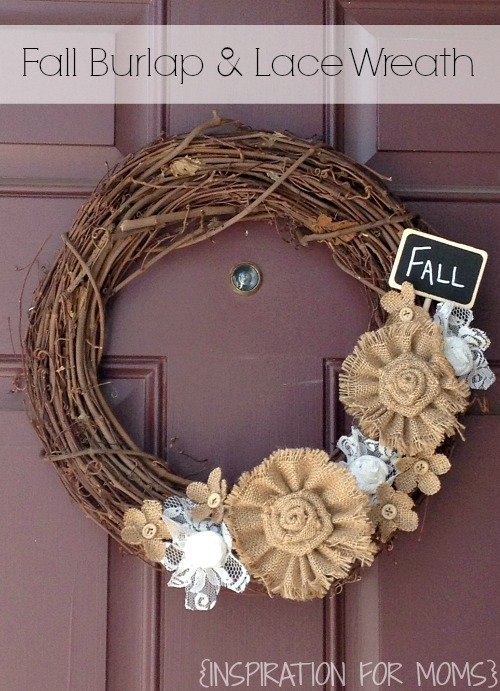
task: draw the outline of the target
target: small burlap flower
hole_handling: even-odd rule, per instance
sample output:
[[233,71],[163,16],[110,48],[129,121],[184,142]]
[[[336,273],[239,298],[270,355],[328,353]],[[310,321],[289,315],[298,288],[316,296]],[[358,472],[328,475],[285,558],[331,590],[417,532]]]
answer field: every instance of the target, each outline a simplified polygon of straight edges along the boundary
[[417,321],[421,323],[425,323],[430,322],[431,318],[427,310],[415,304],[416,297],[413,285],[408,282],[404,282],[401,287],[401,291],[389,291],[383,295],[380,302],[385,311],[388,313],[387,324],[403,322]]
[[458,380],[443,352],[443,340],[439,329],[430,319],[425,322],[419,320],[403,321],[387,325],[376,331],[362,334],[353,352],[343,363],[340,378],[340,399],[344,404],[347,412],[358,419],[360,428],[366,436],[376,439],[385,446],[395,449],[399,454],[412,456],[421,453],[432,453],[441,442],[461,427],[456,418],[456,414],[465,410],[470,387],[463,381]]
[[381,541],[385,543],[397,529],[408,532],[414,531],[418,526],[418,516],[413,510],[414,504],[411,498],[405,492],[395,491],[389,484],[382,484],[377,489],[377,498],[379,503],[371,508],[370,517],[374,525],[379,527]]
[[367,495],[360,491],[353,476],[345,469],[332,462],[324,451],[307,449],[288,449],[277,451],[250,472],[244,473],[226,500],[226,522],[235,541],[238,556],[253,576],[264,583],[270,593],[294,600],[307,600],[325,595],[334,579],[345,579],[355,561],[365,566],[372,563],[376,548],[371,538],[372,527],[368,518],[369,501]]
[[395,484],[398,490],[409,493],[418,488],[423,493],[427,495],[432,495],[438,492],[441,486],[440,480],[438,476],[444,474],[450,470],[451,466],[450,462],[444,454],[433,454],[433,455],[422,457],[404,457],[397,460],[395,465],[399,474],[395,477]]
[[215,468],[211,472],[206,483],[198,482],[194,482],[188,485],[186,492],[187,497],[197,504],[191,512],[192,518],[196,521],[201,521],[211,517],[212,522],[219,524],[222,522],[224,514],[224,507],[223,503],[227,494],[227,485],[226,480],[221,480],[222,472],[220,468]]
[[121,532],[121,536],[124,542],[131,545],[142,545],[146,556],[150,561],[159,562],[164,558],[165,554],[166,545],[164,541],[170,538],[170,533],[162,518],[163,508],[160,502],[153,500],[145,500],[142,505],[142,510],[135,508],[131,508],[126,511],[124,515],[124,526]]

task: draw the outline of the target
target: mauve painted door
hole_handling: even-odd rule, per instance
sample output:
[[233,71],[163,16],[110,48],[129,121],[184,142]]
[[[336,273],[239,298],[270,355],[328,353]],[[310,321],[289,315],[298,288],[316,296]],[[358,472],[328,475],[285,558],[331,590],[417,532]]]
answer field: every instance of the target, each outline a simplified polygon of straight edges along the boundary
[[[498,392],[491,391],[489,414],[468,416],[466,445],[458,444],[453,467],[440,494],[428,502],[419,532],[398,538],[396,547],[340,596],[305,604],[223,592],[215,609],[208,613],[185,612],[182,592],[166,588],[166,577],[122,552],[73,506],[45,459],[24,414],[18,340],[19,296],[27,267],[48,237],[27,281],[24,315],[32,286],[44,272],[78,208],[108,164],[164,131],[176,134],[209,117],[212,106],[91,108],[0,108],[1,329],[0,452],[2,479],[0,530],[3,562],[0,596],[0,689],[7,691],[150,691],[197,690],[204,659],[206,686],[215,663],[345,662],[348,691],[379,688],[367,676],[361,685],[358,665],[380,660],[403,664],[397,675],[409,690],[417,688],[416,662],[476,662],[493,658],[498,647],[495,623],[498,607],[495,575],[497,502],[493,475],[500,434]],[[205,478],[211,466],[221,464],[230,481],[279,446],[333,446],[347,425],[337,399],[337,367],[369,322],[361,289],[335,268],[323,247],[295,250],[271,224],[238,225],[215,241],[178,252],[125,291],[110,305],[106,364],[103,373],[109,398],[137,441],[192,477]],[[319,136],[393,178],[393,189],[446,236],[485,248],[491,255],[476,311],[477,322],[494,338],[489,356],[498,374],[500,332],[495,318],[500,215],[500,157],[497,107],[413,107],[225,106],[218,110],[254,126]],[[0,10],[1,23],[131,23],[310,23],[359,21],[366,23],[499,23],[498,8],[489,4],[415,2],[256,1],[86,2],[5,0]],[[229,288],[229,271],[237,262],[256,261],[264,275],[263,288],[250,298],[239,297]],[[264,688],[257,674],[245,688]],[[441,688],[454,688],[440,669]],[[318,688],[305,676],[302,689]],[[468,688],[460,678],[455,688]]]

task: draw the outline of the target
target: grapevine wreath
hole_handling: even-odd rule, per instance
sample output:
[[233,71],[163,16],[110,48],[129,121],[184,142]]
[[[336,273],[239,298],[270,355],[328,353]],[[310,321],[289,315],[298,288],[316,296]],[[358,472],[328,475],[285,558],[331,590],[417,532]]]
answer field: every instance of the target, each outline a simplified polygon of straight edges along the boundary
[[[418,303],[411,283],[403,284],[401,291],[387,291],[387,280],[403,230],[409,226],[429,233],[429,228],[388,193],[381,176],[324,144],[277,132],[255,131],[214,115],[213,120],[194,129],[190,134],[162,139],[129,156],[104,178],[79,213],[57,259],[33,297],[24,349],[26,374],[33,421],[47,455],[73,499],[128,550],[173,572],[168,585],[185,588],[188,609],[212,609],[221,586],[242,593],[251,579],[272,594],[301,601],[322,596],[357,578],[359,567],[370,565],[378,552],[390,545],[396,530],[411,531],[418,527],[416,505],[423,496],[435,494],[451,464],[442,443],[463,428],[457,417],[467,407],[471,388],[487,388],[494,379],[483,353],[489,344],[485,333],[470,326],[473,313],[450,303],[438,303],[434,316]],[[373,310],[373,331],[364,334],[343,364],[340,379],[340,399],[355,422],[350,434],[341,438],[334,456],[317,449],[279,449],[228,488],[219,467],[213,468],[205,482],[192,482],[170,470],[166,460],[141,451],[118,421],[103,396],[98,377],[105,344],[105,310],[108,300],[171,252],[211,238],[242,220],[285,220],[287,240],[303,247],[318,241],[329,247],[334,263],[363,285]]]

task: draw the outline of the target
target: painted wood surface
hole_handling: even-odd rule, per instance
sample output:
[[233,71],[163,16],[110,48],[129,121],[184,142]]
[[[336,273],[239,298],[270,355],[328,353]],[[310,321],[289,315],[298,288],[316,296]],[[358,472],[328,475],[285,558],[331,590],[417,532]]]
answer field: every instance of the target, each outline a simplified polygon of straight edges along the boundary
[[[359,662],[398,661],[406,666],[405,688],[416,689],[411,673],[417,660],[478,660],[494,656],[498,607],[495,578],[497,501],[492,480],[500,433],[498,393],[492,392],[488,416],[471,416],[467,423],[467,445],[460,444],[442,492],[428,503],[421,530],[398,540],[397,547],[339,597],[306,604],[223,593],[215,610],[202,615],[184,611],[181,592],[167,588],[165,577],[121,552],[72,505],[41,452],[23,410],[18,339],[19,297],[27,267],[43,245],[27,281],[21,315],[26,315],[31,290],[50,263],[77,210],[110,163],[159,134],[183,132],[211,114],[212,105],[90,109],[0,109],[0,295],[0,460],[3,472],[0,530],[3,562],[0,592],[0,687],[6,691],[158,691],[198,689],[201,661],[346,662],[349,691],[359,691]],[[361,289],[336,269],[322,247],[295,250],[271,224],[236,226],[224,236],[174,255],[124,292],[110,307],[105,390],[117,413],[140,444],[163,455],[193,477],[204,478],[211,466],[221,463],[230,479],[256,464],[276,446],[311,445],[331,449],[348,424],[337,398],[338,366],[369,322]],[[392,178],[391,187],[446,237],[488,250],[490,268],[498,265],[500,210],[498,107],[360,106],[254,106],[225,106],[222,112],[260,128],[288,129],[304,136],[317,135]],[[59,2],[4,0],[0,12],[2,23],[156,22],[197,23],[443,22],[498,23],[498,6],[493,3],[373,1],[344,2],[198,2]],[[490,359],[500,363],[496,271],[486,271],[475,310],[477,323],[493,337]],[[263,288],[250,298],[238,297],[229,286],[229,272],[236,262],[254,260],[264,273]],[[262,688],[255,679],[247,689]]]

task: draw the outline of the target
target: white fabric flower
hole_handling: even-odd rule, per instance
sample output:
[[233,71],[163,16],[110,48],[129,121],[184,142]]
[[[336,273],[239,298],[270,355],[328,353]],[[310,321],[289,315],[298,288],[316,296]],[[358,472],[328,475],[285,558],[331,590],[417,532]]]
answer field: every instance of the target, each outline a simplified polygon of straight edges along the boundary
[[473,314],[472,310],[460,307],[449,301],[443,303],[438,303],[434,317],[434,321],[442,328],[444,339],[444,349],[445,355],[454,369],[457,377],[464,377],[471,389],[487,389],[495,382],[495,376],[491,370],[483,352],[490,346],[490,341],[484,331],[469,326],[473,319]]
[[250,579],[250,575],[244,566],[232,553],[232,538],[225,524],[216,524],[209,520],[194,521],[190,515],[195,503],[187,499],[176,497],[169,497],[164,504],[163,519],[170,531],[173,539],[166,543],[166,552],[162,562],[166,569],[173,572],[168,585],[172,587],[184,587],[186,591],[185,605],[188,610],[209,610],[214,607],[220,588],[224,586],[238,593],[243,592]]
[[356,426],[351,428],[351,435],[341,437],[338,441],[337,446],[346,455],[347,461],[340,461],[339,464],[347,468],[355,478],[359,488],[368,494],[375,495],[378,486],[384,483],[392,484],[396,475],[395,462],[398,458],[398,453],[380,445],[377,441],[365,437]]

